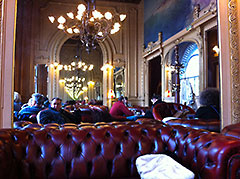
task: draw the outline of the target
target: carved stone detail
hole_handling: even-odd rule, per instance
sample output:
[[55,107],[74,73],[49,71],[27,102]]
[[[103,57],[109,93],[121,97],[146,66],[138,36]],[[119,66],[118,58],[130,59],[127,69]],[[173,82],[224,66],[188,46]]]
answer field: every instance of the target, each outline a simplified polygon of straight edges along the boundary
[[232,110],[231,123],[234,124],[240,122],[240,77],[239,79],[240,73],[240,66],[238,54],[239,54],[238,27],[237,8],[237,1],[235,0],[229,0],[228,3],[229,28],[230,52],[231,69],[232,93]]

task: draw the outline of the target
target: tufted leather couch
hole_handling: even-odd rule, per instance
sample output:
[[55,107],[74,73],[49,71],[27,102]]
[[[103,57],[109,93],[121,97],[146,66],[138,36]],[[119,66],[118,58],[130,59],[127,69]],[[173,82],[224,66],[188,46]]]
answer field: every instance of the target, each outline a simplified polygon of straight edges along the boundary
[[[208,130],[214,132],[220,132],[220,120],[216,119],[197,119],[199,118],[188,119],[185,117],[181,118],[178,118],[169,120],[165,123],[167,123],[170,125],[179,125],[196,129],[203,129]],[[195,111],[191,108],[187,106],[181,104],[173,103],[160,103],[162,104],[157,104],[153,109],[153,114],[154,118],[158,120],[162,120],[166,117],[173,117],[175,113],[176,113],[179,111],[183,111],[186,109],[190,112],[187,114],[195,114]]]
[[235,137],[239,139],[240,139],[240,123],[235,123],[237,124],[232,124],[225,127],[223,129],[221,132],[223,134],[227,136],[230,136]]
[[165,122],[168,124],[172,126],[175,125],[179,125],[187,127],[190,127],[196,129],[203,129],[214,132],[220,132],[220,120],[218,119],[200,119],[196,118],[192,119],[182,118],[184,119],[173,119]]
[[189,114],[195,114],[195,111],[191,108],[188,106],[176,103],[160,103],[156,105],[153,108],[153,114],[154,118],[158,120],[162,120],[166,117],[171,117],[179,111],[188,110],[189,112]]
[[48,124],[44,126],[33,124],[36,126],[26,125],[22,130],[16,129],[0,129],[0,178],[69,178],[139,178],[135,165],[135,161],[138,156],[151,153],[163,153],[170,156],[195,173],[196,178],[201,178],[208,179],[213,178],[224,179],[228,178],[235,179],[239,178],[240,170],[240,140],[220,134],[209,132],[205,130],[197,130],[180,126],[172,127],[161,122],[161,121],[142,119],[136,122],[132,121],[128,122],[96,123],[68,124],[62,125],[52,124]]

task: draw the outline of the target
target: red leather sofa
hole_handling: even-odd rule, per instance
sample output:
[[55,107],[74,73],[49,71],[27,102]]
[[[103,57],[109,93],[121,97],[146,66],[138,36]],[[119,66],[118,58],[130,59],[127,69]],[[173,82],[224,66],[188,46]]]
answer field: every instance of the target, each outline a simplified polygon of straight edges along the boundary
[[235,137],[239,139],[240,139],[240,123],[236,123],[238,124],[232,124],[225,127],[223,129],[221,132],[223,134],[227,136],[230,136]]
[[175,125],[179,125],[187,127],[190,127],[196,129],[203,129],[214,132],[220,132],[220,120],[218,119],[201,119],[197,118],[191,119],[184,118],[182,119],[173,119],[165,122],[168,124],[172,126]]
[[63,125],[51,124],[35,126],[27,125],[22,130],[16,129],[0,129],[0,178],[69,178],[139,178],[135,164],[136,157],[146,154],[155,153],[163,153],[168,155],[195,173],[196,178],[208,179],[213,178],[224,179],[228,178],[235,179],[239,178],[240,170],[240,140],[232,137],[225,136],[221,134],[179,126],[172,127],[159,121],[142,119],[137,122],[132,121],[128,122],[97,123],[68,124]]
[[[218,119],[201,119],[197,118],[189,119],[185,117],[181,118],[179,118],[173,119],[166,121],[166,123],[173,126],[174,125],[179,125],[196,129],[203,129],[208,130],[214,132],[220,132],[220,120]],[[173,103],[160,103],[162,104],[157,104],[153,109],[153,114],[154,118],[158,120],[162,120],[166,117],[172,117],[179,111],[184,111],[185,109],[189,111],[188,114],[195,114],[195,111],[191,108],[187,106],[181,104]]]
[[155,105],[153,109],[153,114],[154,118],[158,120],[162,120],[166,117],[173,117],[177,112],[181,111],[188,110],[188,114],[195,114],[195,111],[191,108],[188,106],[176,103],[160,103],[156,105]]

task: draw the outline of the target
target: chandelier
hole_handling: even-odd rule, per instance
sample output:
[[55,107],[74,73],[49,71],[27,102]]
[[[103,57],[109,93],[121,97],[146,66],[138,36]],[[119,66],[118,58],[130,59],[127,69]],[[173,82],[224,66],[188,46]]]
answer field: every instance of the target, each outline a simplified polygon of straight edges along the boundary
[[113,14],[110,12],[105,12],[104,15],[100,12],[96,10],[96,0],[84,0],[87,4],[87,6],[83,4],[79,4],[76,12],[69,12],[57,18],[53,16],[48,16],[49,20],[53,23],[57,21],[58,23],[57,28],[74,38],[79,38],[85,47],[88,52],[92,49],[95,49],[97,41],[103,41],[109,34],[113,34],[119,31],[121,26],[121,22],[126,18],[126,14]]

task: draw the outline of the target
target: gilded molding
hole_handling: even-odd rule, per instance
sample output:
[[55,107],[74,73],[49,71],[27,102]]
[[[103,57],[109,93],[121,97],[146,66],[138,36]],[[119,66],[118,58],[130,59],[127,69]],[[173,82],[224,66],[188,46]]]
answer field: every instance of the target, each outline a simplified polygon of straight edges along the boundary
[[237,1],[235,0],[229,0],[228,3],[229,30],[230,49],[230,53],[231,73],[232,93],[232,112],[231,123],[234,124],[240,122],[240,77],[239,79],[240,74],[240,70],[239,55],[238,57],[239,51],[238,31],[238,26],[237,7]]

